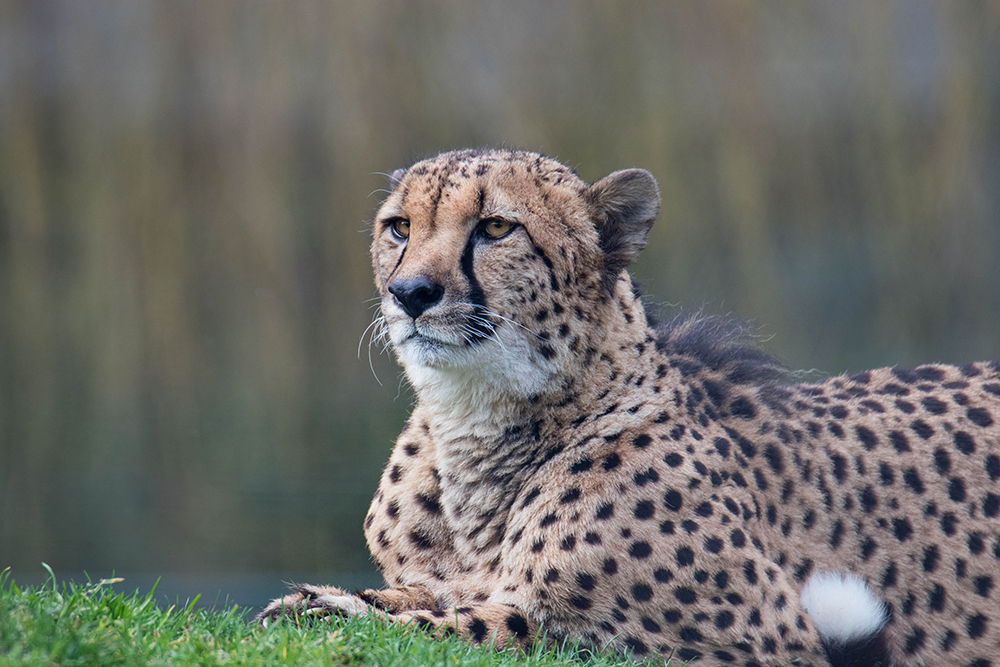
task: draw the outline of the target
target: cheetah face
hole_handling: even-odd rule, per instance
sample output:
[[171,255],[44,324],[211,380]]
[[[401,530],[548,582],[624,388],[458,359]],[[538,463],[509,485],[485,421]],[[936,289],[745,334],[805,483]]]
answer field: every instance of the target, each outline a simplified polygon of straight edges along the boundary
[[[608,216],[605,189],[588,185],[563,165],[538,155],[503,151],[467,151],[443,154],[392,175],[394,189],[376,215],[373,225],[372,258],[383,314],[393,348],[417,389],[442,373],[479,376],[523,394],[536,393],[561,363],[550,332],[539,326],[544,314],[565,311],[568,303],[595,302],[604,296],[601,278],[606,269],[621,271],[611,260],[600,233],[600,225]],[[641,193],[649,200],[649,187]]]

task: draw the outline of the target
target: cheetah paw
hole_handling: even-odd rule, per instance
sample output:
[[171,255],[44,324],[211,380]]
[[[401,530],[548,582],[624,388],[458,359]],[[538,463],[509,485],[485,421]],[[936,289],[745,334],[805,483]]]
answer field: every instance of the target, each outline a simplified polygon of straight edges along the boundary
[[272,621],[284,616],[296,617],[300,615],[314,616],[335,614],[345,616],[352,616],[366,613],[371,606],[358,597],[335,587],[304,584],[292,584],[292,593],[272,601],[255,617],[255,621],[266,628]]

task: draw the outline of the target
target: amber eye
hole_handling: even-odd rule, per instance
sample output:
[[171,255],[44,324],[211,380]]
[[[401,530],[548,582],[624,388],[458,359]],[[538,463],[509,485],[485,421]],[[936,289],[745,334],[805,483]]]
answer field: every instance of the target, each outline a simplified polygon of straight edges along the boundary
[[410,222],[407,220],[399,218],[392,221],[390,225],[393,235],[400,239],[404,239],[408,238],[410,231]]
[[493,238],[499,238],[511,232],[512,226],[510,222],[496,218],[490,218],[483,221],[483,227],[487,235]]

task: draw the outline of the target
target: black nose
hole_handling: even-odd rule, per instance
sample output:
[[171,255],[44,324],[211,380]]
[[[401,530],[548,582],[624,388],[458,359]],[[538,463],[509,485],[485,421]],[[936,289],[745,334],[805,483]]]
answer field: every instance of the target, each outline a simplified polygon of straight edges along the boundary
[[443,286],[433,282],[424,276],[414,278],[396,279],[389,285],[388,290],[397,300],[408,315],[415,319],[440,301],[445,291]]

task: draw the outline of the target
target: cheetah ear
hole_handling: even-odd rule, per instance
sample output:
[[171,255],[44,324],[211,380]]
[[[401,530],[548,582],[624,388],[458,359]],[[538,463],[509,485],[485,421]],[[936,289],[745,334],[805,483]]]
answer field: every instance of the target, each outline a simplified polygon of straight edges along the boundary
[[612,290],[620,272],[635,260],[646,243],[647,237],[660,207],[660,193],[655,179],[647,170],[629,169],[615,172],[588,187],[587,198],[594,210],[594,219],[605,260],[604,284]]
[[397,188],[406,174],[407,170],[405,168],[401,168],[394,171],[389,177],[389,186],[394,190]]

